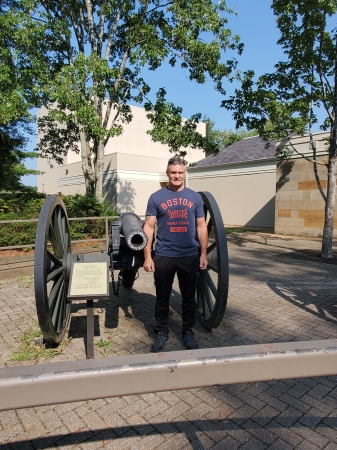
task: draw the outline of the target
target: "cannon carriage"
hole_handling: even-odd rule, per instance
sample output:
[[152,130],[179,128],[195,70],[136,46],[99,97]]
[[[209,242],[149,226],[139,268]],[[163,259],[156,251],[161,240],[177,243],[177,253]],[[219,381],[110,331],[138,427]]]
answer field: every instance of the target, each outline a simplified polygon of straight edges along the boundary
[[[69,285],[71,281],[72,269],[76,261],[89,262],[106,261],[112,276],[111,286],[114,294],[118,296],[120,284],[127,289],[132,288],[138,272],[144,261],[143,250],[147,243],[147,237],[142,228],[143,222],[136,214],[130,212],[121,214],[116,221],[111,221],[109,228],[109,243],[107,253],[95,254],[74,254],[71,250],[71,241],[67,211],[60,196],[50,196],[45,200],[40,213],[36,236],[34,270],[36,309],[40,327],[45,342],[55,345],[61,342],[66,332],[70,317],[71,307],[71,297],[69,293]],[[225,313],[228,291],[228,257],[226,235],[220,211],[212,195],[207,192],[200,192],[203,200],[209,239],[207,251],[208,263],[208,269],[198,271],[196,290],[197,317],[202,326],[207,330],[219,326]],[[115,280],[115,270],[119,270],[117,282]]]

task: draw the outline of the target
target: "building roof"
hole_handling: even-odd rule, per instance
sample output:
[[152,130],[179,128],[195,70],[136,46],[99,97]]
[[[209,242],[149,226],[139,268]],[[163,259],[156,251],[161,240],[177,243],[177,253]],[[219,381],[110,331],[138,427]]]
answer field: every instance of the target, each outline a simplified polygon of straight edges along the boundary
[[258,136],[252,136],[254,137],[245,138],[225,148],[216,154],[213,154],[199,161],[194,165],[197,167],[219,165],[226,164],[260,160],[274,158],[276,154],[276,141],[269,141],[269,145],[266,149],[266,143]]

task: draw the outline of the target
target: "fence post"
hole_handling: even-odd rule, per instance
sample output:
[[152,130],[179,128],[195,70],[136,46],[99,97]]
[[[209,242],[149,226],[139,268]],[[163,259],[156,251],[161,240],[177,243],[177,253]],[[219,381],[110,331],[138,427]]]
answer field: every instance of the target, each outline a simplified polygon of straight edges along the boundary
[[109,245],[109,238],[108,221],[108,217],[106,217],[105,220],[105,229],[106,245],[106,253],[108,253]]

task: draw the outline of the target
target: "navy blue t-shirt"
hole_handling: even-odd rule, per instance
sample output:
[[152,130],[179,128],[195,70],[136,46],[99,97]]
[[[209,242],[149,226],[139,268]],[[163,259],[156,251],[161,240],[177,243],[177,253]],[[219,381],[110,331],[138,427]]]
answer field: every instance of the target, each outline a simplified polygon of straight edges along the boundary
[[152,194],[149,199],[146,212],[146,216],[156,216],[158,228],[155,252],[159,256],[178,257],[192,256],[198,253],[199,244],[196,239],[196,219],[204,217],[203,201],[199,193],[185,187],[180,191],[171,191],[167,186]]

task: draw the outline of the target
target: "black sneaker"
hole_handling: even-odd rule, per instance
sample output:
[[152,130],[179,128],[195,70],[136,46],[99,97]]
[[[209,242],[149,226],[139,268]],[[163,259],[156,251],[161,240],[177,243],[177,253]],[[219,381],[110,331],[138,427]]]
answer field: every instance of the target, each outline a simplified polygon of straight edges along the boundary
[[193,349],[197,349],[200,347],[195,339],[194,334],[190,331],[188,331],[183,335],[182,340],[182,341],[187,349],[191,350]]
[[151,351],[157,353],[155,352],[159,352],[163,350],[165,345],[169,340],[169,339],[168,335],[161,331],[157,333],[153,343],[152,343],[151,347]]

